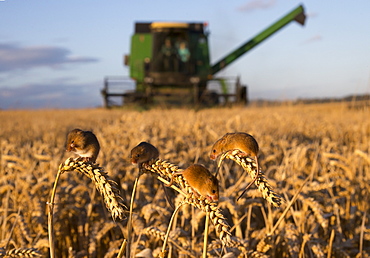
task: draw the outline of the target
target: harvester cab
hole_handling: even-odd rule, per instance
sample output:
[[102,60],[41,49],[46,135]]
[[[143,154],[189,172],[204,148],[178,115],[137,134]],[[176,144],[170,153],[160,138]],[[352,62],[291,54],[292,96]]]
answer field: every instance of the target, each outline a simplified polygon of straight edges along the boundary
[[[210,62],[207,25],[203,23],[165,22],[135,22],[135,32],[131,38],[131,44],[130,55],[125,55],[124,64],[129,67],[129,73],[130,79],[118,77],[106,77],[102,93],[106,108],[112,105],[111,97],[123,97],[123,104],[132,103],[185,103],[214,105],[221,102],[226,103],[230,102],[246,104],[248,100],[247,93],[247,87],[241,84],[239,77],[231,78],[221,78],[214,75],[293,20],[303,25],[305,20],[304,10],[302,6],[299,6],[256,36],[225,56],[212,66]],[[124,86],[134,81],[134,86],[130,89]]]
[[[144,72],[146,79],[150,81],[153,85],[160,86],[169,86],[174,85],[178,86],[185,85],[189,85],[195,79],[206,81],[209,70],[209,58],[207,37],[204,33],[204,27],[202,23],[182,23],[160,22],[154,22],[149,25],[152,35],[152,53],[151,58],[144,59]],[[134,72],[136,68],[130,66],[131,71]],[[133,58],[135,53],[131,53]],[[140,26],[142,24],[136,24]]]
[[188,97],[198,99],[200,95],[205,89],[209,73],[209,56],[207,36],[204,32],[204,25],[200,23],[157,22],[156,22],[150,23],[135,23],[135,33],[131,40],[131,52],[130,56],[126,58],[130,71],[130,77],[136,82],[135,101],[140,99],[146,102],[150,102],[156,99],[167,99],[174,96],[179,102],[178,95],[183,96],[182,103]]

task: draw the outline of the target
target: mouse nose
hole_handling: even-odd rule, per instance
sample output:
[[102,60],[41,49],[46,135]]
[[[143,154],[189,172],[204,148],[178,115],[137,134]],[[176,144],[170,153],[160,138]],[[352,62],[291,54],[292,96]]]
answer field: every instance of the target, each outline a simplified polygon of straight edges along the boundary
[[218,201],[219,199],[218,195],[211,195],[213,196],[209,196],[211,197],[212,201]]
[[67,151],[72,151],[75,147],[75,145],[73,143],[68,146]]

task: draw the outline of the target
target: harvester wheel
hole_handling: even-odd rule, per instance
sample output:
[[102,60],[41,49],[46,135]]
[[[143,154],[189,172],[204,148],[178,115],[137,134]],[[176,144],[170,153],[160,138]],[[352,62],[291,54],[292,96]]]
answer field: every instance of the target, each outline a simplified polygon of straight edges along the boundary
[[201,103],[206,106],[215,106],[219,104],[219,94],[217,92],[213,91],[204,91],[201,97]]
[[242,104],[246,105],[248,103],[248,99],[247,88],[246,86],[242,86],[239,88],[239,92],[237,92],[238,96],[237,95],[238,104]]

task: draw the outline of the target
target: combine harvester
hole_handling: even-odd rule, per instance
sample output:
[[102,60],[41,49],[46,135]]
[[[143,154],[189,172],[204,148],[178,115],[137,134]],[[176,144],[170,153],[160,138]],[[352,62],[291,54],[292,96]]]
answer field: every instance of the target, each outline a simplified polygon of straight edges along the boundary
[[[216,105],[220,103],[236,103],[245,105],[248,101],[247,87],[241,84],[239,77],[231,78],[216,78],[215,74],[288,24],[293,20],[304,26],[305,18],[303,6],[299,6],[250,40],[246,42],[214,64],[210,64],[210,59],[208,43],[208,35],[205,23],[162,22],[135,23],[135,33],[132,37],[130,55],[125,55],[124,64],[130,67],[130,78],[113,76],[105,77],[104,82],[104,87],[101,91],[105,107],[133,103],[146,104],[151,103],[156,104],[160,103]],[[118,98],[123,101],[118,104],[113,101]]]

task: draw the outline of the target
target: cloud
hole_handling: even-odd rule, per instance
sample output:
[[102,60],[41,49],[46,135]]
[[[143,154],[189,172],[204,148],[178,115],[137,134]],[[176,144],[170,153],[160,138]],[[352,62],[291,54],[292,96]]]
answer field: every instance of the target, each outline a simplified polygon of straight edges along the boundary
[[96,62],[99,60],[95,58],[87,57],[71,56],[71,51],[65,48],[60,47],[48,46],[30,46],[24,47],[16,44],[6,43],[0,43],[0,72],[6,72],[14,70],[25,69],[30,69],[40,67],[48,67],[53,68],[70,63],[85,63]]
[[4,87],[0,88],[0,109],[28,109],[51,108],[81,108],[101,106],[102,104],[102,98],[100,94],[100,90],[103,86],[101,81],[97,81],[88,83],[73,83],[70,78],[66,79],[63,78],[53,82],[40,84],[26,84],[19,87]]
[[236,9],[243,12],[248,12],[253,11],[259,9],[267,9],[272,7],[276,4],[276,0],[252,0],[241,6]]

